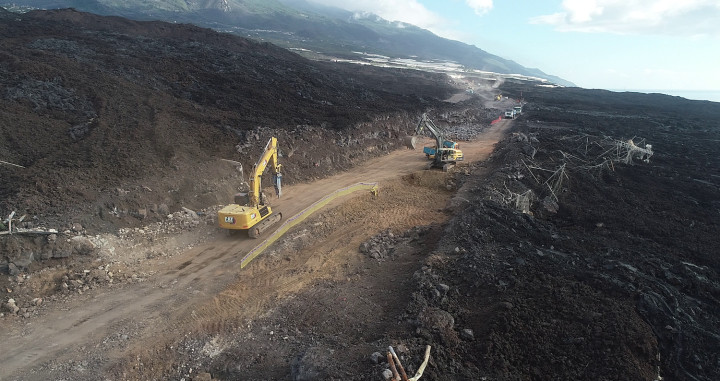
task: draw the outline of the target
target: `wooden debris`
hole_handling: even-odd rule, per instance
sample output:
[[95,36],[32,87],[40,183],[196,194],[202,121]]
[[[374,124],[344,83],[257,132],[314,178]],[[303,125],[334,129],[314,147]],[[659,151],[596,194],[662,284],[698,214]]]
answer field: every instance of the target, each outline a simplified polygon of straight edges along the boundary
[[[562,191],[567,190],[566,181],[570,179],[570,174],[582,171],[594,176],[607,172],[615,172],[614,163],[633,164],[634,159],[647,163],[653,154],[652,145],[646,143],[644,139],[635,138],[624,140],[620,140],[605,136],[582,135],[562,136],[559,140],[570,140],[578,142],[576,148],[568,152],[560,150],[553,150],[549,160],[558,164],[556,168],[543,168],[534,162],[532,158],[523,158],[520,165],[509,169],[513,172],[508,177],[514,180],[521,180],[527,173],[543,189],[534,189],[536,196],[521,183],[509,188],[505,185],[504,190],[494,189],[492,199],[497,195],[500,202],[506,205],[511,205],[527,214],[534,199],[542,200],[546,198],[559,203]],[[527,136],[519,134],[517,138],[524,142]]]
[[389,346],[389,350],[392,355],[392,357],[397,364],[397,366],[400,370],[401,377],[402,381],[408,381],[408,378],[403,366],[402,365],[392,346]]
[[[22,228],[18,228],[17,224],[22,223],[26,219],[27,215],[26,213],[19,218],[14,218],[16,214],[16,211],[14,211],[3,221],[7,223],[7,230],[0,231],[0,235],[22,234],[23,235],[42,235],[61,234],[55,229],[50,229],[50,231],[42,230],[31,230]],[[16,224],[13,227],[13,221]],[[4,226],[1,223],[0,226]]]
[[429,360],[431,348],[431,346],[427,344],[423,362],[416,372],[414,376],[408,380],[411,381],[415,381],[419,380],[422,376],[425,369]]
[[[399,359],[392,346],[389,346],[389,350],[387,353],[388,364],[393,375],[392,381],[418,381],[422,376],[429,360],[431,347],[430,345],[427,345],[426,348],[423,362],[422,363],[412,378],[408,378],[406,373]],[[398,373],[398,367],[401,370]]]
[[0,164],[4,164],[21,168],[27,168],[25,167],[24,166],[12,163],[0,160]]
[[8,230],[9,234],[12,234],[12,220],[16,212],[14,210],[13,213],[12,211],[7,219],[8,225]]
[[393,358],[392,354],[389,352],[387,354],[388,363],[392,372],[393,376],[392,380],[395,381],[400,381],[400,376],[396,368]]

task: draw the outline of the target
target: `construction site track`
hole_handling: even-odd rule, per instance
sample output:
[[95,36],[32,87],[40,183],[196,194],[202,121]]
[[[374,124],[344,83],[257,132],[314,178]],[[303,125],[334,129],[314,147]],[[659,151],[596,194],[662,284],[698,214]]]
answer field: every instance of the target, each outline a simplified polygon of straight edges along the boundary
[[[224,325],[224,316],[236,322],[240,319],[252,319],[266,312],[278,299],[325,279],[347,279],[364,273],[351,265],[359,243],[381,230],[388,229],[408,230],[414,226],[442,222],[448,217],[437,211],[452,197],[450,192],[440,192],[444,175],[441,171],[424,171],[433,174],[425,179],[433,184],[424,186],[403,181],[402,177],[422,170],[428,162],[421,151],[399,150],[370,160],[346,172],[316,182],[286,186],[284,197],[273,202],[273,208],[292,217],[317,202],[329,190],[346,188],[360,179],[378,182],[384,190],[379,202],[389,202],[383,206],[397,208],[391,213],[367,213],[375,207],[369,198],[353,198],[355,204],[342,208],[349,201],[344,198],[329,200],[329,207],[335,207],[339,221],[345,221],[346,226],[335,226],[321,242],[313,237],[302,238],[312,249],[305,249],[300,257],[282,257],[279,250],[265,255],[241,271],[242,259],[258,244],[257,240],[221,234],[218,228],[208,227],[215,241],[165,259],[145,262],[145,273],[154,274],[145,281],[89,291],[64,304],[47,305],[44,315],[32,319],[31,324],[14,323],[0,331],[0,340],[5,348],[0,355],[0,379],[44,380],[53,378],[53,365],[91,357],[97,357],[99,363],[87,366],[100,374],[110,371],[107,364],[115,364],[123,373],[133,369],[128,354],[154,363],[156,368],[139,376],[155,378],[163,374],[163,356],[158,356],[157,345],[174,343],[184,330],[202,329],[213,331]],[[495,143],[504,136],[512,122],[504,121],[495,124],[474,141],[462,144],[467,163],[482,160],[490,154]],[[130,332],[127,342],[111,347],[102,344],[119,332]],[[145,357],[150,349],[155,350],[155,361]],[[108,352],[102,353],[90,348],[100,348]],[[412,273],[399,275],[408,278]]]

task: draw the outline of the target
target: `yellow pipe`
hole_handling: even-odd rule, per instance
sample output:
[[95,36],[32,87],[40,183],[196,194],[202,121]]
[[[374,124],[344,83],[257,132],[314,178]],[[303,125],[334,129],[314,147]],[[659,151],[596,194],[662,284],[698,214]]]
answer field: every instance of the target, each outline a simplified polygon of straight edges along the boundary
[[293,227],[303,221],[309,216],[336,198],[352,193],[359,190],[370,190],[376,196],[378,192],[378,183],[359,183],[337,190],[332,193],[327,195],[314,203],[283,223],[273,234],[249,252],[241,261],[241,268],[243,268],[251,261]]

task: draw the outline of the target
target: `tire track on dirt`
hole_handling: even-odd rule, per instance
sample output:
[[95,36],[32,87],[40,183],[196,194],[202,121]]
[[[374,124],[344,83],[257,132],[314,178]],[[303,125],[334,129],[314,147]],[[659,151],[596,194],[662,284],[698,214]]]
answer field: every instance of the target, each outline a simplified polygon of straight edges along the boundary
[[[411,184],[406,179],[387,182],[383,193],[376,198],[355,196],[332,209],[318,214],[314,219],[309,220],[308,224],[335,225],[325,234],[320,235],[312,234],[314,242],[299,250],[286,246],[281,240],[275,245],[280,247],[263,257],[258,258],[256,264],[245,268],[250,274],[219,293],[211,302],[198,309],[194,309],[194,313],[181,321],[180,325],[190,324],[207,333],[235,328],[240,320],[249,319],[266,312],[266,306],[289,295],[300,292],[308,286],[322,280],[346,279],[345,267],[359,259],[358,245],[379,230],[389,228],[401,232],[412,227],[444,222],[448,217],[433,207],[447,203],[452,194],[442,188],[446,174],[439,172],[433,172],[422,180],[412,180]],[[390,210],[377,219],[372,213],[378,210]],[[292,236],[299,228],[287,233]]]

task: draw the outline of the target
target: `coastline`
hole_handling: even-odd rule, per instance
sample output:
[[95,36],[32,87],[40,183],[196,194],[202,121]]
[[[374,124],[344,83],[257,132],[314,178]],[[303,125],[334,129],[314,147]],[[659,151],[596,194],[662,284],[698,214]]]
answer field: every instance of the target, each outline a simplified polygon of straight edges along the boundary
[[608,89],[609,91],[618,92],[634,92],[650,94],[653,93],[658,93],[673,96],[677,96],[692,100],[702,100],[716,102],[720,102],[720,90],[672,90],[664,89],[660,90],[656,89]]

